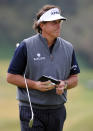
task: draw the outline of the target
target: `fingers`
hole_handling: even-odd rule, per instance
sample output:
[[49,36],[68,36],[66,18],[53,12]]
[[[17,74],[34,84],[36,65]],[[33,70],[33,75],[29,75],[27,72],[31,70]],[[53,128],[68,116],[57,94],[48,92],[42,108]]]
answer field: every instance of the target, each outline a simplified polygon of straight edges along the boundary
[[65,91],[64,90],[63,88],[56,88],[56,94],[61,95],[63,95],[61,94]]
[[50,81],[41,82],[42,85],[48,85],[53,83],[49,80]]
[[45,83],[44,87],[42,87],[46,89],[44,90],[48,90],[46,91],[51,90],[55,88],[55,83],[54,85],[51,81],[47,81],[49,82]]
[[50,81],[45,81],[47,82],[40,82],[39,89],[41,91],[47,91],[51,90],[55,88],[55,84]]

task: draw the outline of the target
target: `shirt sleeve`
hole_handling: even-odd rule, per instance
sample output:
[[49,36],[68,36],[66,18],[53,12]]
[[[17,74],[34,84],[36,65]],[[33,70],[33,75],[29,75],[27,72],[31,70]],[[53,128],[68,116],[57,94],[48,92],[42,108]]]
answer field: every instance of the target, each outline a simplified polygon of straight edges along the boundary
[[78,65],[75,54],[74,50],[73,49],[72,60],[71,66],[70,75],[74,75],[80,73],[79,65]]
[[24,73],[27,62],[27,52],[26,43],[25,42],[21,42],[20,44],[16,49],[13,57],[11,61],[8,69],[8,73],[14,74],[18,74],[22,75]]

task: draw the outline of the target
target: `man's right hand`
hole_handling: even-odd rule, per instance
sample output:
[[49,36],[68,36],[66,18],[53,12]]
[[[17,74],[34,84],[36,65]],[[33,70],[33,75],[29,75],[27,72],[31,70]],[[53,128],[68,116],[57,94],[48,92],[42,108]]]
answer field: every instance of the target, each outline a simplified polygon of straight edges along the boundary
[[38,81],[34,83],[36,84],[34,85],[36,90],[38,90],[44,92],[51,90],[55,88],[55,84],[54,86],[51,81],[42,82]]

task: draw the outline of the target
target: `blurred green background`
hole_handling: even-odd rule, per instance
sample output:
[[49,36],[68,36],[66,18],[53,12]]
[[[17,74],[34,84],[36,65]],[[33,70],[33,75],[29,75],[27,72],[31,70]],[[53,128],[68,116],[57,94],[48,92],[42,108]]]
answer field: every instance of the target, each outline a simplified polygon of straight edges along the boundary
[[6,73],[11,59],[13,55],[15,49],[16,43],[20,42],[24,39],[31,36],[31,35],[36,34],[35,33],[32,28],[33,22],[35,18],[36,20],[36,14],[41,7],[46,4],[52,4],[60,6],[62,10],[62,14],[66,17],[67,17],[67,21],[63,23],[62,28],[62,32],[61,36],[72,43],[74,47],[76,52],[77,58],[81,71],[81,72],[79,76],[79,85],[75,88],[71,90],[68,91],[68,100],[66,104],[67,110],[67,118],[65,122],[64,131],[93,131],[93,101],[92,103],[93,97],[93,0],[45,0],[47,1],[41,0],[7,0],[0,0],[0,131],[20,131],[19,117],[18,106],[18,102],[16,99],[16,87],[7,83],[6,80]]

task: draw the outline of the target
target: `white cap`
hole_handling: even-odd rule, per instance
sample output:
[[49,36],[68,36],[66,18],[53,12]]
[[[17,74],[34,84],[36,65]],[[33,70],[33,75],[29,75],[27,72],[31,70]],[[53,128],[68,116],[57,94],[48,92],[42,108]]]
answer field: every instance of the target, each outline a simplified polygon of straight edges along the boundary
[[47,11],[42,15],[38,21],[38,25],[40,22],[44,22],[58,20],[66,20],[66,18],[60,15],[60,12],[58,8],[53,8]]

